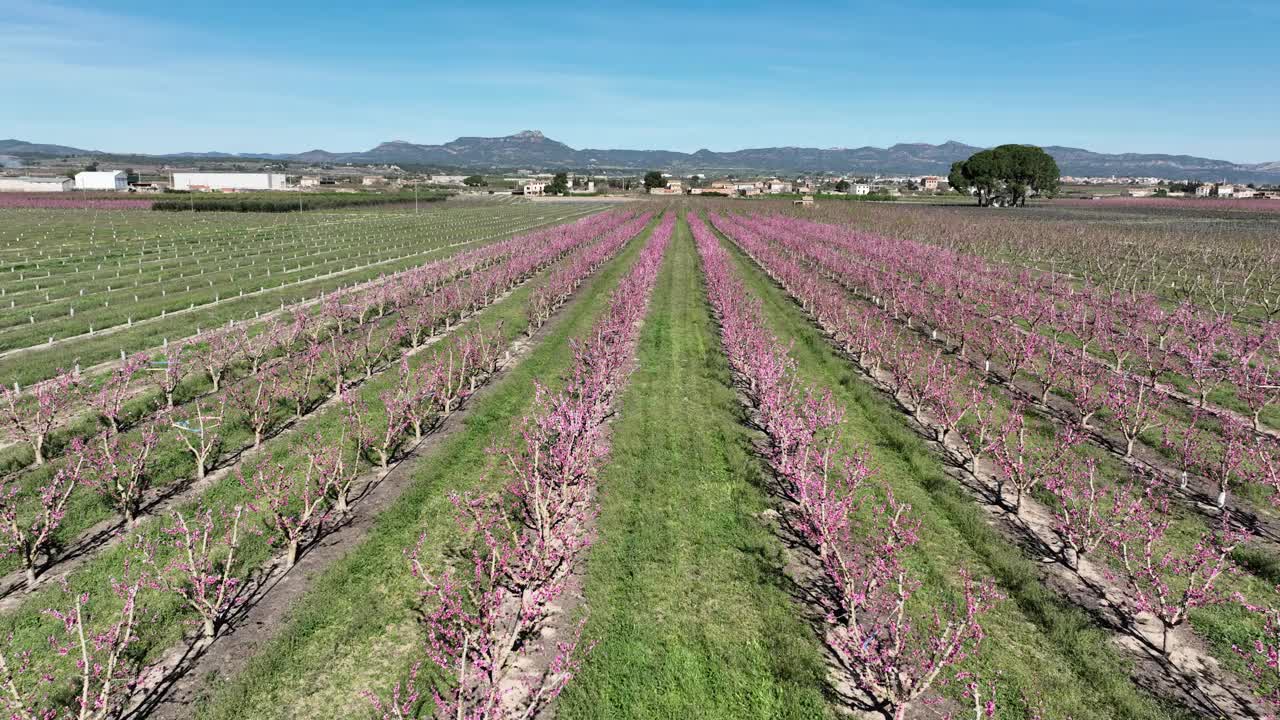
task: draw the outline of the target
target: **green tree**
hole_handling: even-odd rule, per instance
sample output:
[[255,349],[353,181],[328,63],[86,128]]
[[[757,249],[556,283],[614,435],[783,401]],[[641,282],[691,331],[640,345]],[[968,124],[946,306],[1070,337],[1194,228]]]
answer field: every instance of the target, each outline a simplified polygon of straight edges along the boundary
[[850,187],[850,184],[847,180],[841,179],[835,183],[834,188],[837,192],[843,193],[848,191]]
[[1058,191],[1060,171],[1054,159],[1037,146],[1008,144],[976,153],[967,160],[953,163],[948,179],[952,187],[961,192],[968,192],[976,196],[980,206],[988,206],[998,202],[1010,205],[1024,204],[1030,194],[1049,198]]
[[487,183],[483,177],[479,175],[473,175],[465,178],[464,177],[463,184],[469,187],[478,187],[487,185]]
[[561,172],[555,174],[551,183],[546,189],[547,194],[562,195],[567,195],[569,191],[567,173]]
[[646,190],[651,190],[655,188],[663,188],[667,187],[667,182],[663,177],[661,172],[657,171],[649,171],[644,176],[643,183]]

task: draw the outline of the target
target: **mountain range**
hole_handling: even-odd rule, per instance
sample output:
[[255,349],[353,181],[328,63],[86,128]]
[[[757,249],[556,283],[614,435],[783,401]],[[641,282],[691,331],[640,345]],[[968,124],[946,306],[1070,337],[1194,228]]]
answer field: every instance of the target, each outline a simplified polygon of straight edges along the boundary
[[[677,172],[827,172],[869,174],[947,174],[952,162],[965,159],[982,148],[955,141],[940,144],[902,143],[886,148],[870,147],[846,148],[768,147],[719,152],[703,149],[690,153],[663,150],[575,149],[533,129],[502,137],[461,137],[443,144],[419,144],[401,140],[388,141],[362,152],[334,152],[318,149],[296,154],[195,152],[148,156],[163,160],[266,160],[316,164],[366,163],[425,166],[474,170],[531,169],[667,170]],[[1061,146],[1045,146],[1065,176],[1152,176],[1173,179],[1225,180],[1235,182],[1280,182],[1280,162],[1244,164],[1185,155],[1132,153],[1108,154]],[[0,154],[22,157],[80,156],[120,157],[124,154],[9,139],[0,141]]]

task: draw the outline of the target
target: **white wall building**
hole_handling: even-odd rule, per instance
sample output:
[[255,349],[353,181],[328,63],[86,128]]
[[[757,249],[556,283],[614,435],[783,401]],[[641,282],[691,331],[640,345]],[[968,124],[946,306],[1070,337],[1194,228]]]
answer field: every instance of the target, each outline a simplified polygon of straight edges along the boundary
[[869,195],[871,192],[871,185],[859,183],[853,186],[852,191],[855,196],[862,196]]
[[516,185],[520,193],[527,196],[540,195],[544,194],[547,183],[541,180],[526,180]]
[[123,191],[128,189],[128,181],[126,173],[122,171],[85,171],[75,174],[75,190],[100,190]]
[[286,174],[268,173],[224,173],[202,172],[177,172],[172,174],[172,190],[206,191],[282,190],[286,189]]
[[62,177],[0,177],[0,192],[63,192],[73,190],[73,182],[70,178]]

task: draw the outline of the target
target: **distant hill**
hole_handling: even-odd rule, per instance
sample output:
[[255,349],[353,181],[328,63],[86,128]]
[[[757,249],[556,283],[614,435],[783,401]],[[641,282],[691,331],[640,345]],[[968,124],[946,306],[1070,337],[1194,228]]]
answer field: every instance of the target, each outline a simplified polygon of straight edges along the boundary
[[20,156],[53,155],[61,156],[68,155],[83,155],[102,154],[97,151],[86,150],[60,145],[32,143],[15,139],[0,140],[0,154]]
[[[766,147],[720,152],[704,149],[691,153],[661,150],[575,149],[533,129],[502,137],[461,137],[443,144],[420,144],[395,139],[365,151],[335,152],[318,149],[298,154],[194,152],[155,156],[159,158],[227,160],[244,159],[284,160],[308,163],[363,163],[434,166],[476,169],[570,169],[702,171],[741,172],[818,172],[946,175],[952,162],[962,160],[982,148],[951,140],[938,145],[923,143],[903,143],[884,148],[868,146],[853,148]],[[1185,155],[1123,153],[1105,154],[1077,148],[1049,146],[1044,148],[1056,159],[1063,174],[1081,176],[1155,176],[1176,179],[1224,180],[1235,182],[1280,182],[1280,162],[1244,164]],[[18,140],[0,140],[0,154],[27,156],[104,155],[108,153]]]

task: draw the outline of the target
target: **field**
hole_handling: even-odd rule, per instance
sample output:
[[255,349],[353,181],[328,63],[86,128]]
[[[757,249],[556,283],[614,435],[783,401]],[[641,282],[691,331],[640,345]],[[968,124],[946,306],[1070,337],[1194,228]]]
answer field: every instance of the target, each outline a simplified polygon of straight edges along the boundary
[[910,204],[705,200],[664,203],[456,203],[284,213],[170,213],[117,209],[0,208],[0,500],[0,703],[15,718],[967,718],[1263,718],[1280,711],[1280,246],[1280,214],[1189,205],[1053,203],[1009,211]]

